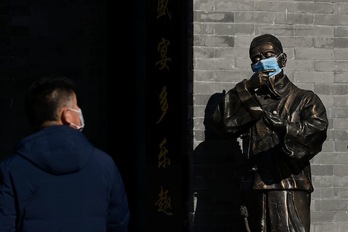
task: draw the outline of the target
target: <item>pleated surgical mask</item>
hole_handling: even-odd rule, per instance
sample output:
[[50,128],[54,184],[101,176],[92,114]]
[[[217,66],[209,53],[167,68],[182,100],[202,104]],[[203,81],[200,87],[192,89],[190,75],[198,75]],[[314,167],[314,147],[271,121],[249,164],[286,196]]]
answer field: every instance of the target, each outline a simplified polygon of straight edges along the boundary
[[279,67],[277,59],[279,58],[277,57],[269,57],[271,58],[263,59],[261,60],[251,66],[251,67],[254,73],[255,72],[272,69],[275,71],[269,72],[269,76],[271,77],[276,75],[280,73],[282,69]]
[[80,122],[81,125],[79,126],[73,123],[70,123],[70,125],[71,125],[75,128],[80,131],[82,131],[85,125],[83,116],[82,111],[81,109],[77,110],[72,108],[67,108],[70,110],[79,114]]

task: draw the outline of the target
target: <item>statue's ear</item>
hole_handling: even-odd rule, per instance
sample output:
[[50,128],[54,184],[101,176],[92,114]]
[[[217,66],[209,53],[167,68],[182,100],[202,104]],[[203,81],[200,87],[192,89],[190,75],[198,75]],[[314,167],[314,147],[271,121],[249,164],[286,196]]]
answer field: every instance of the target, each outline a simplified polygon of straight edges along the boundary
[[281,53],[278,58],[280,68],[282,68],[286,66],[287,61],[287,57],[286,53]]

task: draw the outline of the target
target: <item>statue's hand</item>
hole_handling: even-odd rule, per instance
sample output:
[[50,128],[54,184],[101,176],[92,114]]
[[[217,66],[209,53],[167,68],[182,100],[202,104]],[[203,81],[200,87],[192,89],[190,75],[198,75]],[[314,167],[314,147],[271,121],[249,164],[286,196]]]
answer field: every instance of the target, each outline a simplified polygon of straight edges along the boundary
[[246,84],[247,89],[251,92],[258,88],[261,88],[262,85],[267,85],[267,84],[269,81],[269,73],[274,71],[274,69],[267,69],[269,70],[264,70],[255,72],[247,81]]
[[286,122],[280,118],[280,117],[276,111],[272,111],[274,112],[264,112],[264,115],[263,113],[262,118],[267,127],[274,131],[275,131],[279,133],[285,133],[286,131]]

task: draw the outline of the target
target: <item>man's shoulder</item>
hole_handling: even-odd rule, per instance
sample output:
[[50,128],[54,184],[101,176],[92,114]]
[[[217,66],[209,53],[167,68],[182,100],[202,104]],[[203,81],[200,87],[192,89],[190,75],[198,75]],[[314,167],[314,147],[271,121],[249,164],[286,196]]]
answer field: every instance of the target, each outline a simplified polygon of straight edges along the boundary
[[19,169],[23,168],[23,166],[30,164],[24,160],[23,157],[22,157],[16,153],[14,153],[7,156],[0,160],[0,167],[2,171],[8,171],[10,170],[19,168]]
[[96,163],[97,162],[104,164],[102,165],[109,164],[113,164],[114,162],[112,156],[107,153],[104,151],[96,147],[94,147],[94,149],[93,156],[92,156]]

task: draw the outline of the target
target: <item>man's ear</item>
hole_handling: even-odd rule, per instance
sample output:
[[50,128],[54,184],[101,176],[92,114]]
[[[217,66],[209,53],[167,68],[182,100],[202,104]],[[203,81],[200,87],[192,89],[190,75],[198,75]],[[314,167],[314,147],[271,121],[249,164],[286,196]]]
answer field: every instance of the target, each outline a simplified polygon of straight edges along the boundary
[[286,53],[281,53],[279,56],[278,61],[279,59],[279,64],[280,68],[282,68],[286,66],[287,61],[287,57]]
[[69,125],[72,120],[72,117],[70,111],[65,108],[64,108],[60,111],[59,115],[60,113],[60,121],[63,122],[61,123],[65,125]]

